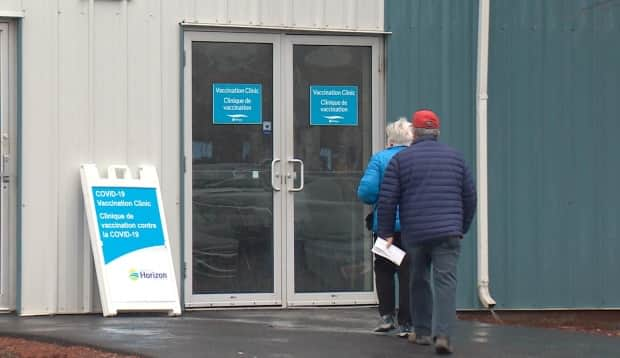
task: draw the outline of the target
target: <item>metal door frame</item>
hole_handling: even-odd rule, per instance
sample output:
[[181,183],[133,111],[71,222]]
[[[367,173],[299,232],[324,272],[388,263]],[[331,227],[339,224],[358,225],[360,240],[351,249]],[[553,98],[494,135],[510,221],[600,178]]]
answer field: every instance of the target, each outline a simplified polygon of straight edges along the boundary
[[16,213],[11,210],[15,201],[15,185],[11,185],[15,182],[15,157],[13,139],[15,135],[15,94],[12,90],[16,79],[13,75],[15,66],[14,40],[11,36],[15,28],[14,23],[0,22],[0,256],[0,311],[11,311],[15,309],[16,299],[16,279],[17,275],[16,256],[16,241],[14,221]]
[[[273,242],[274,293],[200,294],[192,294],[192,287],[192,184],[192,130],[192,42],[268,43],[273,45],[273,159],[279,159],[282,150],[280,140],[282,128],[281,110],[281,41],[279,35],[271,34],[216,32],[205,31],[197,32],[186,32],[184,38],[185,61],[184,78],[185,168],[185,194],[184,198],[185,208],[185,240],[184,265],[185,276],[183,281],[185,294],[185,307],[249,306],[255,306],[282,305],[282,238],[281,221],[283,206],[282,192],[274,189],[273,204],[273,231],[274,235]],[[280,170],[281,163],[274,163],[276,171]]]
[[[293,46],[297,44],[312,45],[360,46],[371,47],[372,59],[371,73],[372,93],[372,146],[373,152],[382,148],[384,132],[385,94],[383,64],[384,55],[382,38],[377,36],[306,35],[279,33],[264,33],[201,31],[186,31],[184,35],[184,139],[185,174],[184,179],[185,226],[184,264],[184,301],[187,308],[198,307],[264,306],[274,305],[284,307],[293,306],[375,304],[377,304],[376,291],[373,279],[373,291],[359,292],[294,293],[294,205],[293,180],[286,180],[285,172],[292,170],[287,162],[294,157],[293,134]],[[192,101],[192,45],[194,41],[254,43],[271,43],[273,47],[273,88],[274,94],[273,113],[274,117],[273,140],[273,159],[280,159],[276,169],[281,175],[281,191],[274,190],[274,292],[270,294],[259,293],[235,294],[202,294],[196,295],[192,293],[192,149],[191,145]]]
[[[285,140],[286,156],[286,172],[293,171],[289,161],[294,157],[294,124],[292,119],[294,114],[293,103],[293,45],[323,45],[371,47],[372,63],[371,67],[372,129],[372,144],[373,152],[381,148],[384,121],[381,115],[384,111],[384,75],[381,64],[384,56],[381,38],[375,37],[315,35],[283,35],[283,64],[284,80],[283,89],[285,109],[284,115],[286,130]],[[286,277],[285,282],[286,306],[344,305],[367,304],[377,304],[376,289],[373,278],[373,291],[361,292],[295,293],[294,286],[294,258],[294,192],[287,185],[286,190],[286,238],[283,249],[285,253],[286,263]]]

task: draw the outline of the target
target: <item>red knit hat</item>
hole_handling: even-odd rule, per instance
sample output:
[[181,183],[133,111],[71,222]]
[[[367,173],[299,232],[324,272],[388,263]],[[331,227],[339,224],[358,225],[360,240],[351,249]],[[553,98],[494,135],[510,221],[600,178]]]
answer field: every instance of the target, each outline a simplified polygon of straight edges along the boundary
[[412,123],[414,128],[436,129],[440,129],[440,119],[433,111],[425,109],[426,110],[420,110],[415,112],[412,118]]

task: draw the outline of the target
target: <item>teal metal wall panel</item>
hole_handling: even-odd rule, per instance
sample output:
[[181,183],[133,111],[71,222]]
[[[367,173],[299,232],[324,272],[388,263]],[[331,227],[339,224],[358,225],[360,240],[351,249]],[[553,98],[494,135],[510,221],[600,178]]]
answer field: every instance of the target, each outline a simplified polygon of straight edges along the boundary
[[616,257],[620,250],[620,191],[618,187],[620,180],[620,142],[617,138],[620,131],[620,1],[582,0],[492,0],[489,81],[489,132],[490,256],[491,291],[500,308],[591,308],[620,307],[620,261]]
[[[421,108],[431,108],[438,113],[442,121],[441,140],[461,150],[474,170],[475,148],[475,83],[477,20],[478,2],[469,0],[385,0],[385,30],[393,33],[387,37],[386,59],[387,77],[387,111],[388,121],[396,120],[400,115],[410,117],[415,110]],[[476,280],[476,231],[475,226],[464,240],[459,266],[458,307],[463,308],[478,307]]]

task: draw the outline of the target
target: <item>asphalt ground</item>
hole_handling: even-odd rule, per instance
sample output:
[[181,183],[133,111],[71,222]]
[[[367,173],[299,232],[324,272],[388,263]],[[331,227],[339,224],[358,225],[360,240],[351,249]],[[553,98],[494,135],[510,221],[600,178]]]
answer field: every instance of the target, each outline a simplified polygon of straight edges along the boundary
[[[295,357],[367,357],[372,358],[435,357],[432,347],[414,345],[392,333],[378,334],[370,332],[379,320],[375,307],[340,307],[298,309],[249,309],[190,311],[179,317],[169,317],[158,314],[121,314],[107,319],[99,315],[68,315],[21,317],[11,314],[0,315],[0,334],[39,339],[49,342],[85,345],[111,351],[136,354],[148,357],[284,358]],[[620,338],[550,329],[502,326],[459,320],[453,340],[455,350],[454,357],[620,357]]]

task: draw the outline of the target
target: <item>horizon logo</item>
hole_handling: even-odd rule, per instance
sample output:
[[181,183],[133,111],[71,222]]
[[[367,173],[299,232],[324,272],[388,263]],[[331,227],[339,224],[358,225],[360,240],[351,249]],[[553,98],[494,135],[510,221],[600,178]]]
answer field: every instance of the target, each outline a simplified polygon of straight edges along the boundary
[[129,270],[129,276],[130,280],[135,281],[137,281],[139,278],[139,273],[133,268]]
[[137,281],[140,279],[162,280],[166,280],[169,278],[168,277],[167,273],[163,272],[141,271],[132,268],[132,269],[129,270],[129,279],[133,281]]

